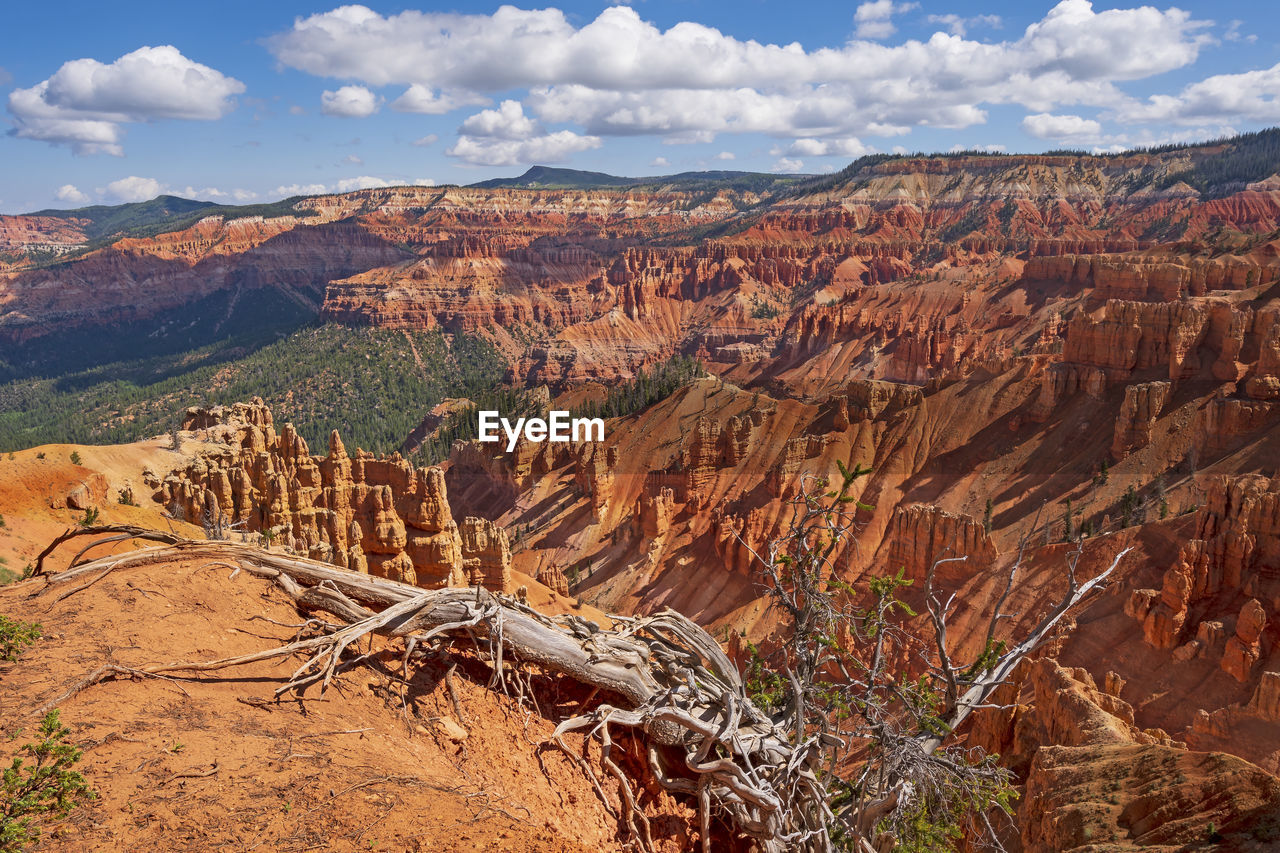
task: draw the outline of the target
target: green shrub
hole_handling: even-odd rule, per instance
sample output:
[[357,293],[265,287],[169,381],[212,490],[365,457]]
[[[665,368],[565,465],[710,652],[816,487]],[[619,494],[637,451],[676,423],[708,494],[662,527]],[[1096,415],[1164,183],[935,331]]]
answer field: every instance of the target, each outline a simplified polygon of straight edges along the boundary
[[0,660],[13,661],[17,659],[25,647],[31,645],[42,636],[42,627],[38,624],[12,620],[0,613]]
[[[81,759],[82,751],[67,740],[70,730],[60,724],[58,710],[52,710],[44,717],[39,730],[40,742],[24,744],[10,766],[4,771],[0,794],[0,853],[19,853],[40,837],[40,823],[65,817],[77,804],[93,799],[95,795],[81,774],[69,768]],[[31,763],[26,762],[21,752],[29,755]]]

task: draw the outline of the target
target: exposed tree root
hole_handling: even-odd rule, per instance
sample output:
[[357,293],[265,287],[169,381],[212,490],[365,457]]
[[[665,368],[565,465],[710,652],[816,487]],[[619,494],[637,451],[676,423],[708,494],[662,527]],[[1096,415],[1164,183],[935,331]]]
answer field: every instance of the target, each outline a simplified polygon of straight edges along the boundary
[[[41,711],[108,677],[205,672],[304,653],[305,661],[275,692],[276,697],[317,684],[323,693],[338,672],[367,658],[343,659],[343,652],[371,633],[406,641],[405,665],[413,647],[439,638],[472,639],[486,646],[493,665],[493,689],[505,689],[503,656],[568,677],[599,692],[608,703],[560,722],[550,739],[586,773],[605,802],[602,781],[563,739],[566,732],[581,731],[599,740],[604,770],[618,783],[624,820],[640,850],[654,851],[649,825],[640,808],[631,781],[613,757],[616,727],[633,731],[644,745],[653,776],[667,789],[692,799],[698,804],[705,852],[713,816],[726,821],[736,833],[755,840],[765,853],[834,850],[831,828],[845,819],[835,810],[819,764],[820,738],[794,732],[787,720],[773,721],[752,703],[736,668],[709,634],[680,614],[669,610],[647,618],[614,617],[615,627],[606,629],[578,616],[547,617],[515,599],[474,587],[427,590],[241,544],[176,542],[167,534],[155,535],[172,546],[113,556],[47,576],[47,590],[94,572],[116,571],[166,558],[227,563],[276,585],[302,609],[330,613],[341,626],[315,625],[325,633],[253,653],[210,661],[177,661],[130,669],[107,664],[96,669]],[[996,659],[957,696],[948,725],[954,725],[985,700],[1021,657],[1043,639],[1066,611],[1102,579],[1076,586],[1074,578],[1069,598],[1044,619],[1028,639]],[[900,779],[884,779],[864,787],[866,805],[843,831],[864,850],[874,850],[875,816],[893,808],[904,787]],[[943,738],[928,733],[903,737],[913,754],[935,751]],[[54,545],[82,533],[119,531],[103,529],[64,533]],[[684,767],[669,768],[663,755],[678,755]],[[455,712],[464,723],[456,694],[450,691]]]

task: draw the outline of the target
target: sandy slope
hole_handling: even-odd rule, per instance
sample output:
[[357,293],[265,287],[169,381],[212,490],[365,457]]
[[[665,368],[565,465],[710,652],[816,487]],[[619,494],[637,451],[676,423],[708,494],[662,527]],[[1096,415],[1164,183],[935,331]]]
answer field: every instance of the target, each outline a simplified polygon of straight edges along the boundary
[[[468,648],[411,667],[409,683],[363,669],[343,676],[326,695],[261,704],[298,662],[289,660],[220,671],[192,679],[119,681],[93,686],[62,704],[62,716],[86,751],[80,767],[101,798],[76,812],[40,850],[249,850],[546,851],[552,853],[623,850],[617,826],[579,770],[555,749],[538,750],[552,728],[538,713],[482,686],[490,673]],[[0,664],[0,717],[7,733],[33,723],[30,712],[105,660],[134,666],[161,661],[210,659],[273,647],[290,639],[300,618],[283,594],[245,573],[233,578],[224,566],[172,561],[116,573],[59,603],[40,579],[0,588],[0,613],[41,621],[48,635],[16,664]],[[686,812],[663,796],[646,795],[656,836],[669,853],[687,848]],[[539,677],[539,707],[561,715],[572,711],[584,696],[571,686]],[[455,720],[442,675],[453,661],[468,737],[457,743],[445,735],[441,719]],[[23,740],[0,745],[1,761]]]

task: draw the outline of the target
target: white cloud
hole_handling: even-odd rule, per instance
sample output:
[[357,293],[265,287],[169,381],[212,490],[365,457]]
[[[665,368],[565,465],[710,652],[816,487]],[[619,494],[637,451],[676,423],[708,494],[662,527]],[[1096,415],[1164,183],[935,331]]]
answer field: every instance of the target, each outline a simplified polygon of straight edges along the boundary
[[342,162],[347,164],[356,165],[363,165],[363,159],[354,154],[348,154],[343,158]]
[[333,191],[343,193],[364,189],[390,187],[404,182],[396,182],[373,176],[360,176],[338,180],[333,186]]
[[258,193],[244,189],[238,188],[232,191],[232,195],[236,201],[242,203],[254,200],[258,197]]
[[439,136],[433,133],[422,137],[416,140],[412,143],[414,146],[423,147],[429,146],[438,141]]
[[57,189],[54,194],[56,198],[60,201],[82,204],[89,202],[89,196],[81,191],[75,186],[71,184],[65,184]]
[[770,153],[776,156],[783,154],[797,156],[839,156],[856,158],[876,151],[872,147],[865,145],[857,138],[841,139],[837,138],[827,139],[804,138],[795,140],[785,147],[774,148]]
[[174,46],[142,47],[108,64],[89,58],[66,62],[52,76],[30,88],[13,90],[7,104],[16,121],[13,136],[71,146],[77,154],[105,153],[122,156],[122,124],[163,119],[216,120],[235,108],[234,96],[245,91],[244,83],[185,57]]
[[375,114],[381,106],[382,99],[369,89],[363,86],[347,85],[333,91],[326,90],[321,94],[322,112],[329,116],[363,118]]
[[524,115],[522,105],[517,101],[505,99],[497,110],[487,109],[466,119],[461,126],[460,133],[475,137],[488,137],[512,140],[524,140],[540,132],[537,123]]
[[297,116],[305,115],[307,112],[305,108],[299,105],[291,105],[288,110],[290,115]]
[[770,171],[790,174],[802,172],[804,165],[802,160],[789,158],[781,158],[773,164]]
[[563,130],[523,140],[516,140],[493,137],[475,137],[463,135],[444,153],[476,165],[499,166],[563,162],[571,154],[600,147],[603,141],[597,136],[583,136],[567,130]]
[[736,155],[730,151],[721,151],[715,155],[714,159],[721,161],[732,161],[736,159]]
[[273,195],[284,197],[288,197],[300,195],[320,195],[328,192],[328,188],[323,183],[299,184],[294,184],[277,186],[273,191]]
[[1245,34],[1241,32],[1244,22],[1240,20],[1232,20],[1229,24],[1223,36],[1224,41],[1233,42],[1256,43],[1258,38],[1256,34]]
[[302,184],[298,183],[278,186],[273,190],[273,195],[281,197],[300,195],[318,195],[353,192],[359,190],[403,186],[435,186],[436,180],[429,178],[420,178],[411,180],[366,175],[340,179],[331,184],[317,183]]
[[854,34],[856,38],[873,40],[886,38],[896,31],[891,19],[894,14],[900,14],[918,8],[918,2],[895,3],[890,0],[872,0],[860,4],[855,11],[854,21],[856,26]]
[[909,126],[901,125],[894,125],[872,122],[865,127],[868,134],[878,136],[898,136],[908,134],[911,129]]
[[597,136],[582,136],[566,129],[549,134],[540,123],[526,116],[520,103],[513,100],[504,100],[498,109],[489,109],[473,115],[464,121],[459,130],[459,139],[444,153],[473,164],[494,166],[564,161],[569,154],[600,147],[601,141]]
[[952,35],[964,37],[970,27],[980,27],[1001,28],[1003,23],[1002,19],[999,15],[987,14],[964,17],[954,14],[931,14],[926,17],[928,22],[945,26]]
[[670,166],[670,162],[664,157],[656,157],[649,163],[650,167],[659,168],[665,168]]
[[122,202],[137,202],[149,200],[165,192],[165,186],[156,179],[136,176],[130,176],[109,183],[105,189],[106,194]]
[[487,103],[487,98],[467,93],[453,94],[433,91],[430,87],[415,83],[409,86],[404,93],[391,104],[392,109],[402,112],[425,114],[444,114],[465,105]]
[[986,122],[989,107],[1015,104],[1045,115],[1081,106],[1116,110],[1133,102],[1117,85],[1188,66],[1211,39],[1204,22],[1177,8],[1140,7],[1096,10],[1088,0],[1062,0],[1022,32],[998,43],[966,39],[969,27],[999,25],[996,16],[934,16],[948,31],[891,45],[872,41],[914,4],[875,0],[859,5],[854,15],[859,37],[839,47],[806,50],[800,45],[742,41],[705,25],[684,20],[663,31],[626,5],[609,8],[581,27],[558,9],[524,10],[504,5],[490,15],[406,11],[386,16],[354,4],[296,20],[292,28],[267,40],[280,63],[321,77],[358,81],[368,87],[406,86],[392,106],[399,110],[434,113],[500,96],[509,101],[468,118],[453,153],[479,162],[525,156],[519,145],[543,137],[543,148],[596,147],[587,141],[610,135],[658,134],[665,143],[709,142],[719,133],[764,133],[781,139],[822,139],[835,151],[848,138],[905,135],[913,127],[965,128]]
[[173,194],[186,198],[192,198],[206,200],[226,199],[231,194],[216,187],[207,187],[200,190],[188,184],[187,187],[173,191]]
[[1022,130],[1037,138],[1067,141],[1080,141],[1089,142],[1097,139],[1103,133],[1100,122],[1075,115],[1056,115],[1044,113],[1025,116],[1021,123]]
[[1153,95],[1145,102],[1132,102],[1116,110],[1114,115],[1120,122],[1170,123],[1186,125],[1216,122],[1247,121],[1270,123],[1280,121],[1280,63],[1267,69],[1240,73],[1215,75],[1187,86],[1178,95]]

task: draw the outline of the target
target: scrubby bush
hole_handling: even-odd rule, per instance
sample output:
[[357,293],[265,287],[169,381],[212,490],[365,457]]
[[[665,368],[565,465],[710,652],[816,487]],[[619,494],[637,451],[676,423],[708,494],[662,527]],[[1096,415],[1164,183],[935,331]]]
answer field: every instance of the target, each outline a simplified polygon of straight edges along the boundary
[[67,739],[71,730],[60,723],[59,713],[55,708],[43,718],[39,731],[39,742],[24,744],[4,773],[0,789],[0,853],[19,853],[39,839],[41,832],[40,824],[65,817],[77,804],[91,800],[95,797],[83,775],[71,769],[81,758],[82,751]]

